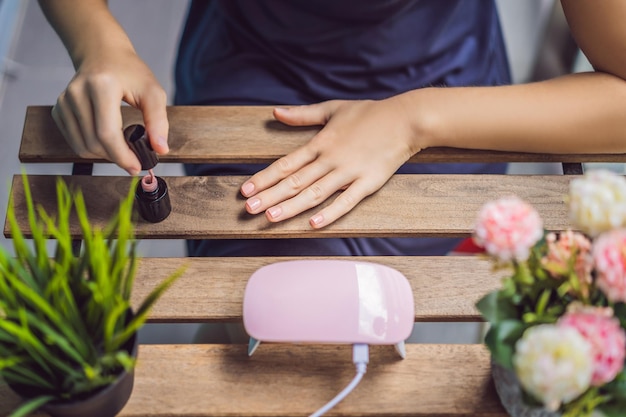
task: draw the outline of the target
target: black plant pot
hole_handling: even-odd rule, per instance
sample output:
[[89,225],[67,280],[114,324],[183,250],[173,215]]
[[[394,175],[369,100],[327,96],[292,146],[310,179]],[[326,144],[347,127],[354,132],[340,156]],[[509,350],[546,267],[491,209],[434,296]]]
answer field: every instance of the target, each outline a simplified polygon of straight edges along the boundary
[[560,417],[561,413],[548,411],[547,409],[543,408],[532,407],[524,403],[522,393],[522,389],[518,379],[514,372],[492,361],[491,366],[495,387],[501,402],[508,414],[512,417]]
[[[121,411],[129,399],[133,389],[134,381],[134,370],[128,372],[123,371],[115,381],[115,382],[95,392],[91,395],[78,400],[52,401],[41,407],[40,410],[48,414],[52,417],[114,417]],[[138,351],[138,342],[136,333],[125,345],[132,357],[136,359]],[[18,387],[8,384],[14,391],[23,398],[32,398],[32,392],[29,392],[22,387]]]
[[134,372],[123,372],[117,380],[112,384],[97,392],[92,396],[83,400],[66,402],[51,402],[42,407],[41,410],[53,417],[114,417],[122,410],[130,397],[133,388],[134,380]]

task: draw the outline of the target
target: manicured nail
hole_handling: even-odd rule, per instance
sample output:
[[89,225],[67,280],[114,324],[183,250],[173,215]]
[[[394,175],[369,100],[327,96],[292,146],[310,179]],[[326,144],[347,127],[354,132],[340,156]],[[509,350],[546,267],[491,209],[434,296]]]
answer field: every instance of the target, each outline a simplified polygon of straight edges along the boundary
[[167,141],[164,137],[160,136],[158,136],[157,139],[157,144],[164,149],[165,152],[168,152],[169,150],[168,142]]
[[138,169],[134,168],[130,168],[128,171],[130,175],[134,176],[139,175],[141,171]]
[[273,207],[267,210],[267,211],[269,215],[272,219],[276,219],[278,217],[282,214],[282,209],[279,207]]
[[247,183],[245,183],[241,188],[241,190],[244,196],[248,196],[249,195],[254,191],[255,187],[253,183],[249,182]]
[[316,226],[320,225],[323,221],[324,219],[322,215],[320,214],[313,216],[310,220],[311,227],[312,226]]
[[247,200],[246,204],[249,210],[253,211],[260,207],[261,203],[260,199],[256,198],[252,198],[248,200]]

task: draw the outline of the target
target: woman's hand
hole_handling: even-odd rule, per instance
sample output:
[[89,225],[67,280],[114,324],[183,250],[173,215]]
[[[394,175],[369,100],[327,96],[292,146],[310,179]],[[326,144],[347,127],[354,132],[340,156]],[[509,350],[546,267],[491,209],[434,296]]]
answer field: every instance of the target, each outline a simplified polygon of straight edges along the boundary
[[288,109],[275,109],[274,115],[277,120],[292,126],[324,125],[323,129],[304,146],[276,161],[267,168],[257,173],[242,185],[241,192],[247,198],[246,209],[251,215],[265,211],[268,221],[277,222],[290,218],[325,201],[338,190],[343,190],[332,203],[312,216],[309,221],[313,228],[321,228],[333,222],[356,206],[364,198],[381,188],[400,166],[421,149],[415,147],[409,116],[400,96],[380,101],[330,101],[307,106],[300,106]]
[[65,137],[70,147],[80,156],[86,158],[105,158],[115,163],[133,175],[139,174],[141,167],[140,163],[125,141],[122,130],[122,120],[120,108],[121,100],[142,111],[145,125],[153,149],[159,154],[168,153],[167,137],[169,128],[166,111],[166,94],[151,71],[132,49],[127,48],[122,50],[97,51],[82,61],[75,75],[67,87],[60,95],[52,111],[52,116]]

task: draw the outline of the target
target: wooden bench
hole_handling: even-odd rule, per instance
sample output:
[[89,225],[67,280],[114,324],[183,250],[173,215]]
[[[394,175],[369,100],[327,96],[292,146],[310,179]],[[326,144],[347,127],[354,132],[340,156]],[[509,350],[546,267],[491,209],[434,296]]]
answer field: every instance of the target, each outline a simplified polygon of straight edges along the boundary
[[[552,175],[396,175],[381,189],[336,223],[319,231],[311,231],[306,220],[311,212],[282,223],[269,225],[263,216],[246,215],[238,189],[244,177],[167,177],[173,209],[167,220],[157,224],[139,223],[137,237],[147,239],[361,237],[470,236],[477,212],[484,202],[513,193],[535,205],[543,217],[547,230],[558,230],[569,226],[565,197],[571,176]],[[262,344],[253,357],[247,357],[245,345],[193,344],[189,345],[141,345],[134,391],[121,416],[289,416],[310,414],[335,396],[355,375],[349,345],[304,345]],[[367,374],[357,388],[327,415],[478,416],[506,416],[492,385],[488,350],[479,344],[407,344],[407,358],[401,361],[390,346],[373,347]],[[169,107],[171,153],[161,158],[161,163],[214,163],[225,162],[268,163],[291,151],[314,135],[318,128],[290,128],[271,121],[271,107]],[[150,321],[176,323],[241,322],[242,296],[248,277],[262,265],[293,258],[246,257],[234,258],[145,258],[140,261],[134,295],[135,301],[144,297],[157,283],[183,263],[189,264],[185,274],[155,306]],[[368,257],[359,259],[381,263],[397,269],[409,279],[415,297],[415,322],[481,321],[473,304],[484,294],[498,286],[501,275],[492,271],[490,262],[473,256],[443,257]],[[79,159],[68,147],[50,118],[50,107],[28,107],[20,151],[21,162],[74,162],[74,174],[91,174],[90,163],[105,161]],[[625,162],[625,155],[549,155],[443,149],[427,149],[411,159],[417,162],[564,162],[565,173],[581,173],[580,162]],[[130,177],[72,175],[64,178],[83,187],[92,222],[103,224],[129,188]],[[52,211],[55,205],[54,175],[28,176],[36,200]],[[5,415],[19,400],[5,387],[0,385],[0,415]],[[24,205],[20,175],[14,176],[12,191],[17,205]],[[125,125],[142,121],[134,109],[123,107]]]

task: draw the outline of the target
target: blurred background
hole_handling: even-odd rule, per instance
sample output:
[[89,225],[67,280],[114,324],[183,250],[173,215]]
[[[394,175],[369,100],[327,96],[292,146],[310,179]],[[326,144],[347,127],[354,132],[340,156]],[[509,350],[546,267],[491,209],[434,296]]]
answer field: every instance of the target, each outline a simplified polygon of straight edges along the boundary
[[[4,147],[0,155],[0,214],[4,221],[10,180],[23,169],[32,174],[42,173],[71,174],[71,165],[20,164],[17,156],[26,107],[30,105],[52,105],[74,74],[71,62],[62,44],[41,13],[36,0],[0,0],[0,141]],[[558,2],[551,0],[497,0],[498,4],[514,82],[519,83],[548,78],[566,72],[588,70],[590,66],[571,39]],[[173,92],[172,71],[179,36],[189,1],[157,0],[109,0],[110,8],[132,40],[139,55],[146,61],[171,97]],[[474,323],[443,323],[439,324],[417,324],[411,342],[472,343],[480,339],[481,325]],[[142,343],[184,343],[192,341],[199,326],[191,324],[160,325],[152,324],[142,330],[141,339]],[[139,244],[139,253],[144,257],[185,256],[183,241],[158,240],[144,241]],[[509,172],[518,174],[563,172],[558,164],[512,164]],[[174,164],[159,164],[156,169],[159,176],[182,175],[181,166]],[[108,164],[96,164],[94,175],[104,174],[127,175],[124,171]],[[221,335],[221,329],[204,326],[202,340],[210,340],[212,332]],[[0,244],[12,252],[11,241],[0,236]],[[621,171],[621,166],[610,166]]]

